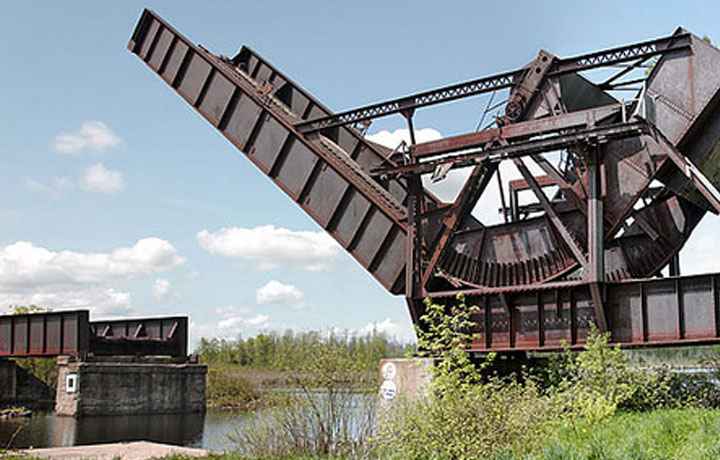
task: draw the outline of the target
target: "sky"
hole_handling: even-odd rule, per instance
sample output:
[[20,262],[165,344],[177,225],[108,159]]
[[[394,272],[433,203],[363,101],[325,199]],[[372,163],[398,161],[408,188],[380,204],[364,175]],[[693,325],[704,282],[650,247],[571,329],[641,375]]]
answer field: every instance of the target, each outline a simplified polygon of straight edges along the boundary
[[[0,158],[0,313],[13,305],[35,304],[59,310],[89,308],[93,319],[189,314],[193,344],[201,337],[247,337],[262,331],[336,330],[362,333],[376,329],[406,341],[413,338],[404,298],[391,296],[286,196],[125,47],[143,8],[151,7],[185,35],[217,54],[232,56],[246,43],[332,109],[339,111],[419,91],[522,67],[544,49],[558,56],[569,56],[671,34],[678,25],[720,42],[720,5],[716,2],[568,2],[293,1],[31,1],[4,0],[0,17],[2,69],[0,76]],[[486,100],[477,98],[417,112],[414,122],[424,141],[474,130]],[[683,273],[720,271],[720,248],[716,242],[719,218],[707,216],[681,254]],[[404,120],[398,116],[375,121],[368,133],[376,140],[395,146],[403,135]],[[450,177],[437,191],[444,198],[458,177]]]

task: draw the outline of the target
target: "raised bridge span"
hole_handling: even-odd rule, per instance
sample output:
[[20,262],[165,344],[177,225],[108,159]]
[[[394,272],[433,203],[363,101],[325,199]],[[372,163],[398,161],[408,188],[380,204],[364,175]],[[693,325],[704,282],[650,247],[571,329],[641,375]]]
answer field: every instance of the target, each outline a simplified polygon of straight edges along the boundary
[[[680,276],[677,255],[704,214],[720,212],[720,113],[720,50],[682,29],[666,37],[562,59],[542,50],[536,59],[518,69],[335,114],[255,51],[245,46],[233,58],[214,54],[189,40],[152,10],[144,10],[127,47],[303,209],[393,295],[404,294],[414,323],[422,314],[424,297],[452,305],[459,293],[482,308],[475,318],[477,337],[468,347],[473,351],[541,350],[583,346],[591,322],[610,332],[612,342],[628,346],[654,346],[720,342],[719,275]],[[363,134],[369,120],[398,113],[405,117],[412,135],[414,111],[456,99],[503,90],[508,92],[494,125],[483,130],[421,144],[401,145],[394,151],[368,141]],[[512,162],[524,179],[508,184],[509,204],[502,203],[503,223],[486,225],[471,213],[493,178],[499,179],[500,162]],[[422,186],[423,174],[440,179],[453,167],[472,171],[454,202],[443,203]],[[603,68],[615,75],[591,82],[587,71]],[[631,101],[617,100],[612,91],[637,91]],[[516,195],[527,189],[536,201],[520,204]],[[559,152],[564,161],[555,165],[547,155]],[[544,171],[544,176],[531,173],[528,163]],[[551,196],[543,190],[550,185],[557,189]],[[658,277],[669,266],[669,277]]]

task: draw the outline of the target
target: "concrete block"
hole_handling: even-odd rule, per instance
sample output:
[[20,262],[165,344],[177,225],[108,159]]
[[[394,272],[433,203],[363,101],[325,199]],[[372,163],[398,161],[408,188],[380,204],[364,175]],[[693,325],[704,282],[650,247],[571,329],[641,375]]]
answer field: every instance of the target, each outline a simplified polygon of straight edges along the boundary
[[97,362],[64,360],[58,362],[58,383],[56,395],[56,414],[67,416],[102,415],[159,414],[201,412],[205,412],[205,379],[207,371],[207,366],[188,363],[160,362],[153,360],[148,362],[136,361],[112,360]]
[[380,361],[380,371],[382,382],[380,391],[383,404],[393,403],[391,402],[397,398],[406,399],[413,399],[427,394],[428,388],[432,378],[433,359],[427,358],[412,358],[408,359],[385,359]]

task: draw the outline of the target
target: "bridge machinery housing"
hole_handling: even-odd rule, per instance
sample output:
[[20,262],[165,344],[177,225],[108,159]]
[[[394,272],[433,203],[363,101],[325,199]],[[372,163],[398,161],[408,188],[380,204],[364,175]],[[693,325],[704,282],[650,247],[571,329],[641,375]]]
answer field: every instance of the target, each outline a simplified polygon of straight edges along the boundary
[[[677,255],[706,212],[720,212],[720,195],[715,188],[720,182],[720,50],[679,27],[671,36],[568,58],[558,57],[544,51],[522,68],[355,109],[334,113],[247,46],[232,58],[214,54],[188,40],[152,10],[144,10],[128,47],[333,237],[392,294],[405,295],[413,321],[417,322],[426,297],[451,305],[459,292],[481,309],[475,318],[479,338],[470,345],[472,352],[558,349],[564,341],[572,347],[583,346],[591,322],[611,333],[612,341],[629,347],[719,342],[720,335],[719,274],[680,276]],[[477,131],[424,143],[414,141],[413,114],[424,107],[483,94],[493,94],[485,112],[495,116],[490,124]],[[390,150],[363,137],[372,119],[398,114],[406,119],[412,141]],[[422,181],[424,175],[440,181],[452,168],[470,172],[452,202],[443,202],[427,190]],[[473,211],[497,180],[499,187],[501,222],[484,222]],[[500,176],[503,163],[512,165],[522,177],[505,183]]]

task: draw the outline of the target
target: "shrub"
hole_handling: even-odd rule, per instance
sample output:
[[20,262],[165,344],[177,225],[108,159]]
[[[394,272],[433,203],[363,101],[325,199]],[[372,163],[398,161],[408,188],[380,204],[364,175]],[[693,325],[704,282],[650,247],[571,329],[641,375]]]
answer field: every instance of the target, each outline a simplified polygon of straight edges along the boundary
[[375,405],[377,397],[373,390],[379,385],[376,379],[368,379],[364,364],[356,358],[347,346],[347,337],[331,337],[325,341],[314,341],[303,351],[309,355],[295,361],[284,362],[284,370],[288,373],[291,386],[286,390],[287,404],[256,413],[246,427],[232,434],[230,439],[236,442],[241,453],[255,457],[274,457],[308,455],[328,456],[332,454],[349,458],[360,458],[369,454],[369,440],[375,426]]
[[209,367],[206,382],[206,397],[210,406],[237,409],[248,409],[256,407],[260,400],[261,395],[250,382],[237,373],[225,368]]
[[618,409],[645,410],[678,405],[677,401],[671,396],[671,375],[666,372],[641,369],[631,365],[628,354],[618,346],[608,347],[609,333],[599,333],[592,323],[584,351],[574,354],[566,349],[559,360],[555,361],[555,368],[551,373],[555,379],[555,386],[549,390],[553,404],[567,422],[573,423],[580,418],[586,419],[588,423],[594,424],[614,414]]
[[428,394],[413,401],[405,400],[393,404],[393,414],[384,414],[384,422],[376,438],[379,448],[387,452],[396,452],[399,457],[410,459],[443,458],[460,460],[482,458],[503,453],[529,451],[542,442],[554,417],[535,380],[529,377],[523,384],[511,378],[504,379],[496,376],[483,379],[481,371],[492,363],[493,355],[478,367],[472,363],[465,349],[472,337],[468,331],[473,330],[470,316],[478,308],[466,305],[464,297],[458,296],[458,304],[448,308],[425,301],[425,313],[420,319],[422,326],[417,330],[420,355],[438,357]]

